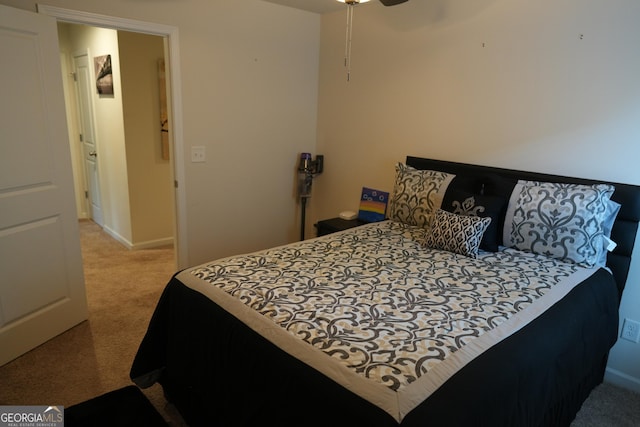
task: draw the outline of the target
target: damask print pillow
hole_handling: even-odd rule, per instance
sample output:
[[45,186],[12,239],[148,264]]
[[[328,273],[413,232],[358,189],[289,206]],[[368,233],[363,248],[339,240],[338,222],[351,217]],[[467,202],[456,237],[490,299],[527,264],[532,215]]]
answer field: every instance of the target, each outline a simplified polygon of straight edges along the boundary
[[491,217],[491,222],[483,236],[480,248],[484,250],[494,252],[498,251],[501,238],[502,228],[507,202],[505,198],[494,196],[485,196],[455,189],[449,188],[444,197],[441,209],[461,215],[484,217]]
[[390,203],[390,211],[389,218],[413,226],[428,227],[433,213],[440,208],[445,191],[455,175],[437,171],[425,170],[418,170],[410,166],[400,163],[396,164],[396,175],[393,196]]
[[480,245],[485,231],[492,220],[490,217],[484,217],[460,215],[438,209],[435,213],[430,229],[425,238],[425,244],[428,248],[443,250],[474,258],[477,258]]
[[604,233],[604,222],[610,214],[609,201],[615,189],[612,185],[606,184],[585,185],[552,183],[529,181],[519,181],[515,187],[508,205],[503,233],[504,244],[521,250],[540,254],[589,267],[601,265],[606,256]]

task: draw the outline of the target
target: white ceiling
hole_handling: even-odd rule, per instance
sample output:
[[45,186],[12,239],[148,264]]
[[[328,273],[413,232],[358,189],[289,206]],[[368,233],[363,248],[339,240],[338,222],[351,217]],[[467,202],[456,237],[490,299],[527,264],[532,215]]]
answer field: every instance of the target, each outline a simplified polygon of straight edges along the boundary
[[308,11],[323,14],[321,13],[333,12],[344,9],[345,7],[344,3],[340,3],[335,0],[262,0],[265,1],[291,7]]

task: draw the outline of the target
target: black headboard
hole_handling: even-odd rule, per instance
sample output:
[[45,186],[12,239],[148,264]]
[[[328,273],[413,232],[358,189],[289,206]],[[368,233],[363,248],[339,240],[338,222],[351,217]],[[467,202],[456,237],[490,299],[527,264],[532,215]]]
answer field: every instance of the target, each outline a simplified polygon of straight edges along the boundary
[[[588,184],[600,183],[604,181],[522,171],[438,160],[407,156],[406,164],[420,170],[435,170],[455,174],[459,184],[469,189],[480,193],[485,191],[485,187],[491,193],[503,196],[508,198],[518,180],[533,180],[537,181]],[[615,278],[621,297],[625,286],[631,262],[631,257],[640,220],[640,186],[618,183],[611,183],[616,187],[612,199],[622,205],[613,227],[611,237],[617,244],[615,250],[609,253],[607,259],[607,265],[611,270]],[[506,182],[510,185],[491,186],[497,176],[502,183]]]

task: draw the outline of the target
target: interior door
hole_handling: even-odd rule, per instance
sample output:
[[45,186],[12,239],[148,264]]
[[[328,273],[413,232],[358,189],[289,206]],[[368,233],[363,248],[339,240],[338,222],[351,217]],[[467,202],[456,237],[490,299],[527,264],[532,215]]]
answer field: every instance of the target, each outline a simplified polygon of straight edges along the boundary
[[74,63],[76,87],[79,122],[80,126],[83,160],[86,183],[85,189],[89,204],[89,215],[92,220],[103,227],[103,219],[99,180],[99,170],[97,158],[97,150],[95,125],[92,105],[91,91],[94,86],[88,57],[87,53],[74,55]]
[[0,107],[0,366],[86,319],[87,309],[78,226],[76,215],[70,155],[68,143],[56,22],[54,18],[0,5],[0,92],[3,98]]

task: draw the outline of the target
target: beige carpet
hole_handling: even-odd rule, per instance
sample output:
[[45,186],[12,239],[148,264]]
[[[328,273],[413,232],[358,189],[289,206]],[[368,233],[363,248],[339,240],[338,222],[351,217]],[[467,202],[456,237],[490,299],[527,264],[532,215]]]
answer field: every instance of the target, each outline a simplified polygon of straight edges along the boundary
[[572,424],[571,427],[636,427],[640,426],[640,394],[621,388],[612,385],[607,383],[604,383],[593,390]]
[[[164,287],[175,271],[174,251],[170,248],[130,251],[111,238],[91,221],[81,221],[81,236],[89,312],[88,320],[0,368],[0,405],[56,405],[69,406],[130,384],[129,370],[139,344],[145,332],[154,308]],[[594,390],[571,427],[640,426],[640,395],[604,383]],[[184,422],[172,406],[166,404],[159,385],[143,391],[172,426],[183,426]]]

